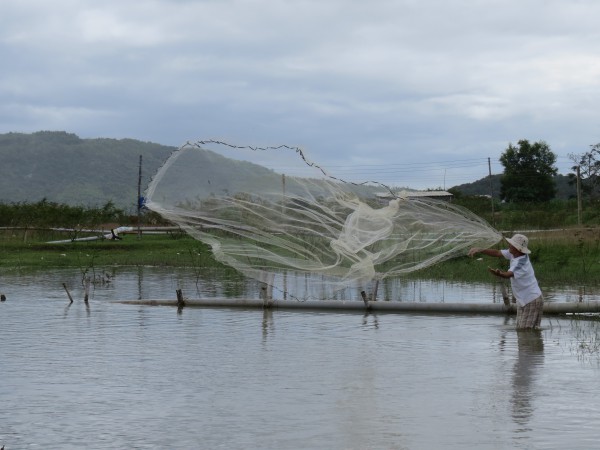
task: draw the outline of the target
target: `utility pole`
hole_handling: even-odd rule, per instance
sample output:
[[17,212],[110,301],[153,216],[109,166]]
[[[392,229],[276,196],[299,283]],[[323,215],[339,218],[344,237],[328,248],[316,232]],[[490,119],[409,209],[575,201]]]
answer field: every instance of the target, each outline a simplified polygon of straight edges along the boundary
[[141,190],[142,168],[142,154],[139,157],[139,163],[138,184],[137,207],[137,215],[138,235],[138,239],[141,239],[141,209],[142,205]]
[[285,174],[282,174],[282,206],[281,210],[283,216],[284,214],[286,201],[285,197],[286,193],[286,185]]
[[576,171],[576,176],[577,198],[578,220],[578,225],[581,226],[582,224],[582,209],[581,188],[581,184],[580,167],[578,164]]
[[495,216],[494,199],[493,184],[491,168],[491,161],[489,156],[488,158],[488,163],[489,179],[490,189],[491,203],[492,221],[492,225],[495,226]]

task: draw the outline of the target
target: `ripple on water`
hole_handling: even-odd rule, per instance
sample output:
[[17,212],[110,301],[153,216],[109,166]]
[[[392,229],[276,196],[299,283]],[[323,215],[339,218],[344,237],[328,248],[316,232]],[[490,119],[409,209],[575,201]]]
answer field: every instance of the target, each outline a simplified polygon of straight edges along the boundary
[[[7,285],[10,296],[0,306],[2,383],[0,387],[0,443],[9,448],[45,447],[50,448],[197,448],[394,448],[539,448],[552,445],[564,448],[588,448],[600,425],[600,407],[591,400],[600,394],[599,384],[590,382],[598,377],[598,322],[546,318],[542,333],[527,336],[514,331],[514,319],[492,316],[339,313],[185,308],[179,315],[174,308],[113,304],[115,294],[134,297],[139,286],[119,281],[111,289],[97,288],[88,306],[83,303],[77,275],[62,273],[55,277],[20,277]],[[60,282],[69,282],[76,301],[70,306]],[[166,286],[156,296],[172,290],[173,274],[163,274]]]

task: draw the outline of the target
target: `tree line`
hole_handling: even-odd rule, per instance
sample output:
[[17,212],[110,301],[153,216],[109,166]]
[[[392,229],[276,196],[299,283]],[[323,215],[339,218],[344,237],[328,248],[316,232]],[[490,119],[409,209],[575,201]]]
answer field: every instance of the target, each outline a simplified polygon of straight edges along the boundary
[[[75,230],[93,229],[105,225],[133,226],[138,224],[138,215],[132,215],[120,208],[110,201],[99,207],[76,206],[54,202],[43,199],[37,202],[26,202],[0,203],[0,228],[22,228],[26,229],[37,228],[43,229],[60,228]],[[141,219],[142,224],[157,226],[171,225],[170,223],[153,211],[143,208]]]
[[118,208],[110,201],[100,207],[88,207],[67,205],[43,199],[32,203],[26,202],[0,203],[0,227],[15,228],[30,228],[34,227],[43,228],[62,227],[76,229],[90,228],[103,223],[129,223],[131,219],[123,210]]
[[[556,198],[557,188],[555,182],[558,170],[555,165],[557,157],[545,141],[530,143],[527,139],[518,140],[517,146],[510,143],[499,159],[504,169],[500,179],[500,198],[503,202],[512,203],[541,203],[550,201]],[[590,151],[579,154],[568,154],[574,164],[571,169],[573,173],[568,174],[569,184],[575,185],[578,177],[582,196],[591,201],[600,199],[600,144],[590,146]],[[460,192],[452,192],[456,195],[460,196]]]
[[[545,141],[531,143],[527,140],[520,140],[516,145],[510,144],[499,158],[504,170],[500,178],[500,191],[502,206],[498,203],[495,212],[493,208],[490,216],[489,200],[478,198],[467,199],[458,191],[453,188],[449,190],[456,196],[456,202],[472,210],[494,224],[501,220],[497,215],[501,208],[505,222],[509,216],[511,221],[504,224],[509,227],[523,226],[527,222],[531,225],[544,226],[577,224],[578,205],[572,201],[555,201],[556,191],[555,179],[557,173],[556,156]],[[105,223],[125,225],[137,224],[137,216],[130,215],[110,201],[99,207],[76,206],[50,201],[44,198],[40,201],[33,203],[24,202],[0,203],[0,227],[62,227],[76,229],[92,228]],[[600,199],[600,144],[591,145],[589,151],[578,154],[568,154],[574,164],[569,178],[574,185],[578,173],[582,196],[586,201],[582,223],[589,225],[597,224],[600,220],[600,210],[597,206]],[[156,213],[146,210],[143,216],[143,223],[166,224]],[[517,221],[519,217],[523,217],[523,223]],[[536,213],[540,217],[531,220]]]

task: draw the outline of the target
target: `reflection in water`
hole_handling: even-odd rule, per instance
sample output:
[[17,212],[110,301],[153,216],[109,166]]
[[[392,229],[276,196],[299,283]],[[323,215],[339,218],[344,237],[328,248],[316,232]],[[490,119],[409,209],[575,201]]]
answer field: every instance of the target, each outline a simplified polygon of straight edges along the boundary
[[273,317],[273,308],[265,308],[263,309],[262,332],[263,342],[266,342],[269,332],[273,330],[274,326]]
[[68,312],[72,304],[72,302],[68,303],[65,307],[64,311],[64,315],[62,315],[66,318]]
[[379,326],[378,319],[376,314],[373,314],[367,311],[364,315],[363,318],[363,326],[367,326],[369,322],[369,318],[372,318],[373,326],[376,330]]
[[[89,305],[84,305],[80,274],[75,270],[46,271],[41,273],[1,273],[2,290],[9,299],[0,303],[0,374],[0,444],[10,448],[112,449],[117,448],[251,448],[286,450],[301,448],[326,448],[334,450],[377,448],[436,449],[562,448],[585,450],[596,447],[600,426],[599,383],[592,382],[600,377],[600,323],[587,318],[547,318],[544,331],[514,331],[514,316],[359,313],[294,312],[271,309],[184,308],[179,315],[171,308],[125,305],[113,301],[138,297],[144,299],[175,298],[176,290],[201,297],[259,298],[259,284],[211,271],[198,281],[193,271],[153,268],[117,269],[110,283],[93,284]],[[389,298],[405,301],[490,302],[490,285],[403,280],[387,285]],[[62,283],[73,286],[73,304],[66,298]],[[566,290],[553,298],[563,302]]]
[[[188,298],[246,298],[257,299],[261,298],[263,284],[257,281],[245,278],[230,270],[204,269],[199,273],[189,269],[169,269],[139,266],[135,269],[127,268],[111,268],[110,282],[92,283],[90,295],[90,300],[175,299],[176,290],[181,289]],[[469,283],[453,281],[402,278],[382,280],[378,289],[378,300],[385,301],[451,303],[502,303],[501,285],[497,283]],[[33,288],[21,286],[32,279],[36,286],[45,290],[47,295],[65,298],[63,284],[69,285],[75,300],[81,300],[83,296],[80,273],[71,269],[57,269],[27,275],[2,273],[4,293],[9,296],[17,283],[24,292]],[[288,287],[298,292],[305,290],[305,298],[362,301],[359,289],[350,289],[334,292],[325,291],[311,292],[311,282],[310,277],[293,276],[290,272],[283,272],[274,275],[274,288],[268,293],[268,298],[294,300],[285,294]],[[544,293],[545,301],[552,302],[581,301],[580,290],[576,287],[563,287],[559,290],[547,288]],[[593,301],[598,299],[598,292],[585,292],[585,301]]]
[[138,300],[142,300],[143,299],[142,295],[143,275],[143,267],[139,266],[138,265],[137,272],[137,282]]
[[589,316],[581,315],[573,318],[570,323],[571,332],[575,340],[570,343],[570,351],[577,356],[579,360],[587,362],[595,362],[600,365],[600,321],[598,321],[596,316],[592,315]]
[[[65,307],[64,309],[63,318],[66,318],[70,309],[73,304],[73,302],[69,302]],[[84,302],[86,312],[86,316],[89,318],[91,314],[91,312],[89,302]]]
[[533,402],[535,390],[534,382],[536,377],[536,373],[538,369],[544,363],[544,345],[541,331],[537,330],[517,330],[518,346],[518,355],[513,370],[513,375],[512,416],[515,424],[519,427],[517,431],[520,433],[532,431],[527,425],[534,412]]

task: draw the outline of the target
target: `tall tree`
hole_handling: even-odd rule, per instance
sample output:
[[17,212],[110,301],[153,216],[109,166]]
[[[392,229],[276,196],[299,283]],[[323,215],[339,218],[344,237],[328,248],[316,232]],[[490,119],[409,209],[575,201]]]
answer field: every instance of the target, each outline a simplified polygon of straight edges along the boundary
[[582,192],[591,198],[596,198],[600,197],[600,143],[590,146],[590,151],[580,154],[568,154],[569,158],[576,164],[571,168],[575,173],[569,174],[569,177],[576,183],[576,176],[578,166],[579,170]]
[[527,140],[520,140],[517,147],[510,144],[501,156],[500,161],[504,167],[504,173],[501,179],[501,196],[503,200],[511,202],[541,202],[553,199],[556,194],[556,187],[553,177],[558,173],[555,166],[556,156],[545,141],[540,141],[532,144]]

